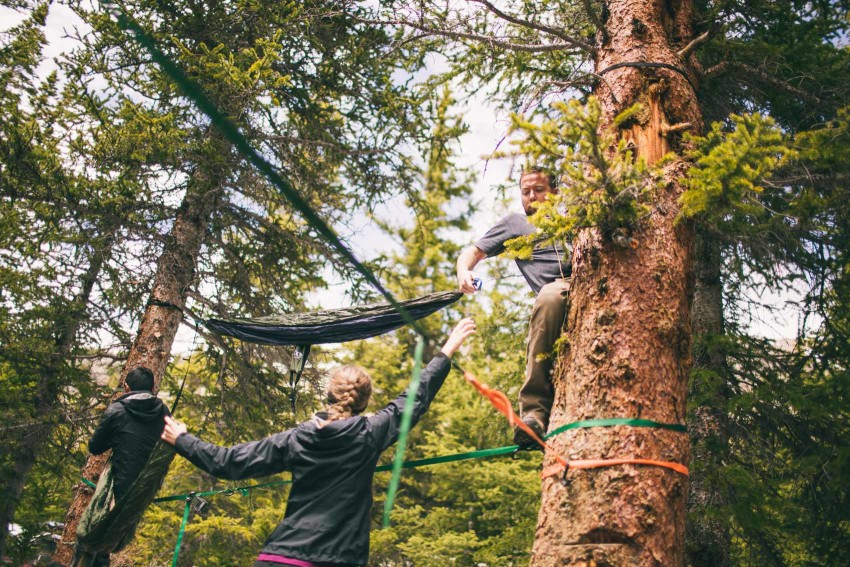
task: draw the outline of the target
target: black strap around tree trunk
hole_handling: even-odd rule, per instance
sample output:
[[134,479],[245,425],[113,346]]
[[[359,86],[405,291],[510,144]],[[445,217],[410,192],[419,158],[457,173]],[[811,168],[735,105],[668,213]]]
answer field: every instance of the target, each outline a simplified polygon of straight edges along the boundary
[[625,67],[644,68],[660,68],[673,71],[679,74],[685,78],[696,93],[697,89],[696,87],[687,73],[687,72],[680,68],[671,64],[658,62],[622,62],[620,63],[614,64],[596,73],[598,75],[603,75],[606,73],[616,69]]

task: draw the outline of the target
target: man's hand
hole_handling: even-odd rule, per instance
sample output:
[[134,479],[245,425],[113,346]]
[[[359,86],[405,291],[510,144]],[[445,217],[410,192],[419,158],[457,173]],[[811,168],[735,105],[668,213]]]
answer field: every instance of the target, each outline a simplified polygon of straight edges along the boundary
[[475,293],[477,290],[474,285],[473,282],[476,276],[472,271],[468,270],[458,270],[457,274],[459,289],[464,293]]
[[476,275],[471,271],[480,261],[486,258],[486,253],[474,246],[470,246],[463,250],[458,259],[456,265],[458,284],[459,289],[464,293],[475,293],[477,290],[473,283]]
[[171,416],[166,416],[165,421],[166,425],[160,438],[173,446],[176,442],[176,440],[182,433],[187,433],[187,429],[186,425],[173,419]]
[[469,336],[476,333],[476,326],[474,322],[471,318],[464,318],[455,327],[441,350],[441,352],[450,358],[455,353],[465,340]]

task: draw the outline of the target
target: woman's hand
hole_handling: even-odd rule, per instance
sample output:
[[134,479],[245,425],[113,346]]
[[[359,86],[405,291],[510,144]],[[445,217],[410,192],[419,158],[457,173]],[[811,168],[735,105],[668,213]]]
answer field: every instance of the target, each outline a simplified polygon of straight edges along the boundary
[[442,353],[449,357],[453,355],[463,343],[465,339],[476,332],[476,326],[474,322],[471,318],[464,318],[455,327],[441,350]]
[[173,419],[171,416],[166,416],[165,421],[166,425],[160,438],[173,446],[175,444],[177,437],[184,433],[187,433],[187,429],[186,425]]

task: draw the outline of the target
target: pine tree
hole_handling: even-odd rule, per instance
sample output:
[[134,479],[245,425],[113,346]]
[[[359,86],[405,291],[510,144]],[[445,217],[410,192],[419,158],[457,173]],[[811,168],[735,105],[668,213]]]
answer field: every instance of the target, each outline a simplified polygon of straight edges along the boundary
[[[556,422],[634,413],[682,421],[690,339],[688,306],[691,257],[688,223],[675,222],[684,178],[689,166],[688,143],[680,140],[682,131],[700,135],[704,119],[728,122],[731,113],[759,108],[786,127],[795,132],[832,117],[846,101],[846,51],[835,47],[847,20],[844,2],[690,3],[661,6],[638,1],[594,3],[524,2],[504,9],[487,1],[465,10],[434,3],[393,7],[385,19],[407,26],[414,33],[437,37],[453,68],[446,76],[488,81],[496,98],[542,119],[554,118],[553,130],[559,129],[564,107],[541,105],[546,96],[597,95],[601,105],[600,134],[616,125],[614,144],[651,163],[670,149],[679,155],[665,167],[666,189],[626,190],[621,186],[600,184],[588,208],[580,206],[587,193],[578,193],[566,227],[578,229],[596,223],[601,234],[579,233],[574,265],[569,347],[562,352]],[[544,483],[544,503],[539,526],[535,564],[578,562],[626,553],[612,562],[640,561],[625,549],[653,548],[652,533],[665,540],[664,551],[649,554],[666,565],[685,561],[683,504],[686,485],[681,483],[650,512],[609,502],[597,502],[608,483],[625,484],[614,470],[578,473],[568,498],[548,481]],[[688,560],[708,564],[730,556],[728,526],[711,527],[712,517],[724,516],[707,510],[697,502],[692,517],[706,526],[700,536],[714,532],[715,542],[696,542]],[[576,439],[558,441],[574,455],[596,458],[630,451],[627,445],[613,451],[614,438],[602,431],[575,433]],[[722,368],[715,367],[695,376],[721,376],[696,387],[703,403],[720,403],[730,388],[723,384]],[[752,250],[776,253],[789,242],[755,230],[747,232]],[[703,476],[697,467],[700,494],[724,496],[717,476]],[[718,317],[717,290],[696,297],[713,299],[713,304],[698,307],[714,321],[729,321],[731,308]],[[661,351],[628,341],[638,332],[665,337]],[[617,431],[627,444],[640,437],[641,453],[654,452],[643,431]],[[683,463],[688,449],[678,440],[665,441],[666,455]],[[648,295],[657,283],[670,301],[673,294],[681,300],[664,308]],[[725,353],[716,351],[723,339],[706,338],[711,360],[726,365]],[[775,255],[748,254],[751,264],[767,271]],[[607,170],[600,155],[575,155],[600,171]],[[656,314],[654,319],[627,321],[630,310]],[[723,450],[707,456],[706,471],[722,460]],[[711,284],[717,265],[699,269]],[[598,389],[584,380],[596,376],[609,387]],[[631,390],[637,393],[619,405],[613,398]],[[707,258],[716,263],[721,257],[715,243]],[[652,232],[664,225],[671,231],[663,238]],[[640,469],[635,475],[649,479],[657,473]],[[651,351],[651,365],[636,362]],[[607,231],[600,221],[626,232]],[[623,272],[641,289],[630,288]],[[725,329],[700,328],[713,335]],[[653,275],[653,263],[665,257]],[[593,482],[593,496],[583,482]],[[627,116],[619,114],[640,102]],[[719,438],[712,431],[701,439]],[[640,493],[659,494],[656,487]],[[627,248],[612,246],[619,239]],[[617,508],[618,517],[605,515]]]

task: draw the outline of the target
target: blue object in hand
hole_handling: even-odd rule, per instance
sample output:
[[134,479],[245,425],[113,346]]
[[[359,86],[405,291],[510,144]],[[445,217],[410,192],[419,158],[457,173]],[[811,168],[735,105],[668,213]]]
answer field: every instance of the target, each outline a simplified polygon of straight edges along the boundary
[[474,278],[472,282],[473,287],[477,290],[477,291],[482,289],[483,285],[483,281],[479,278]]

